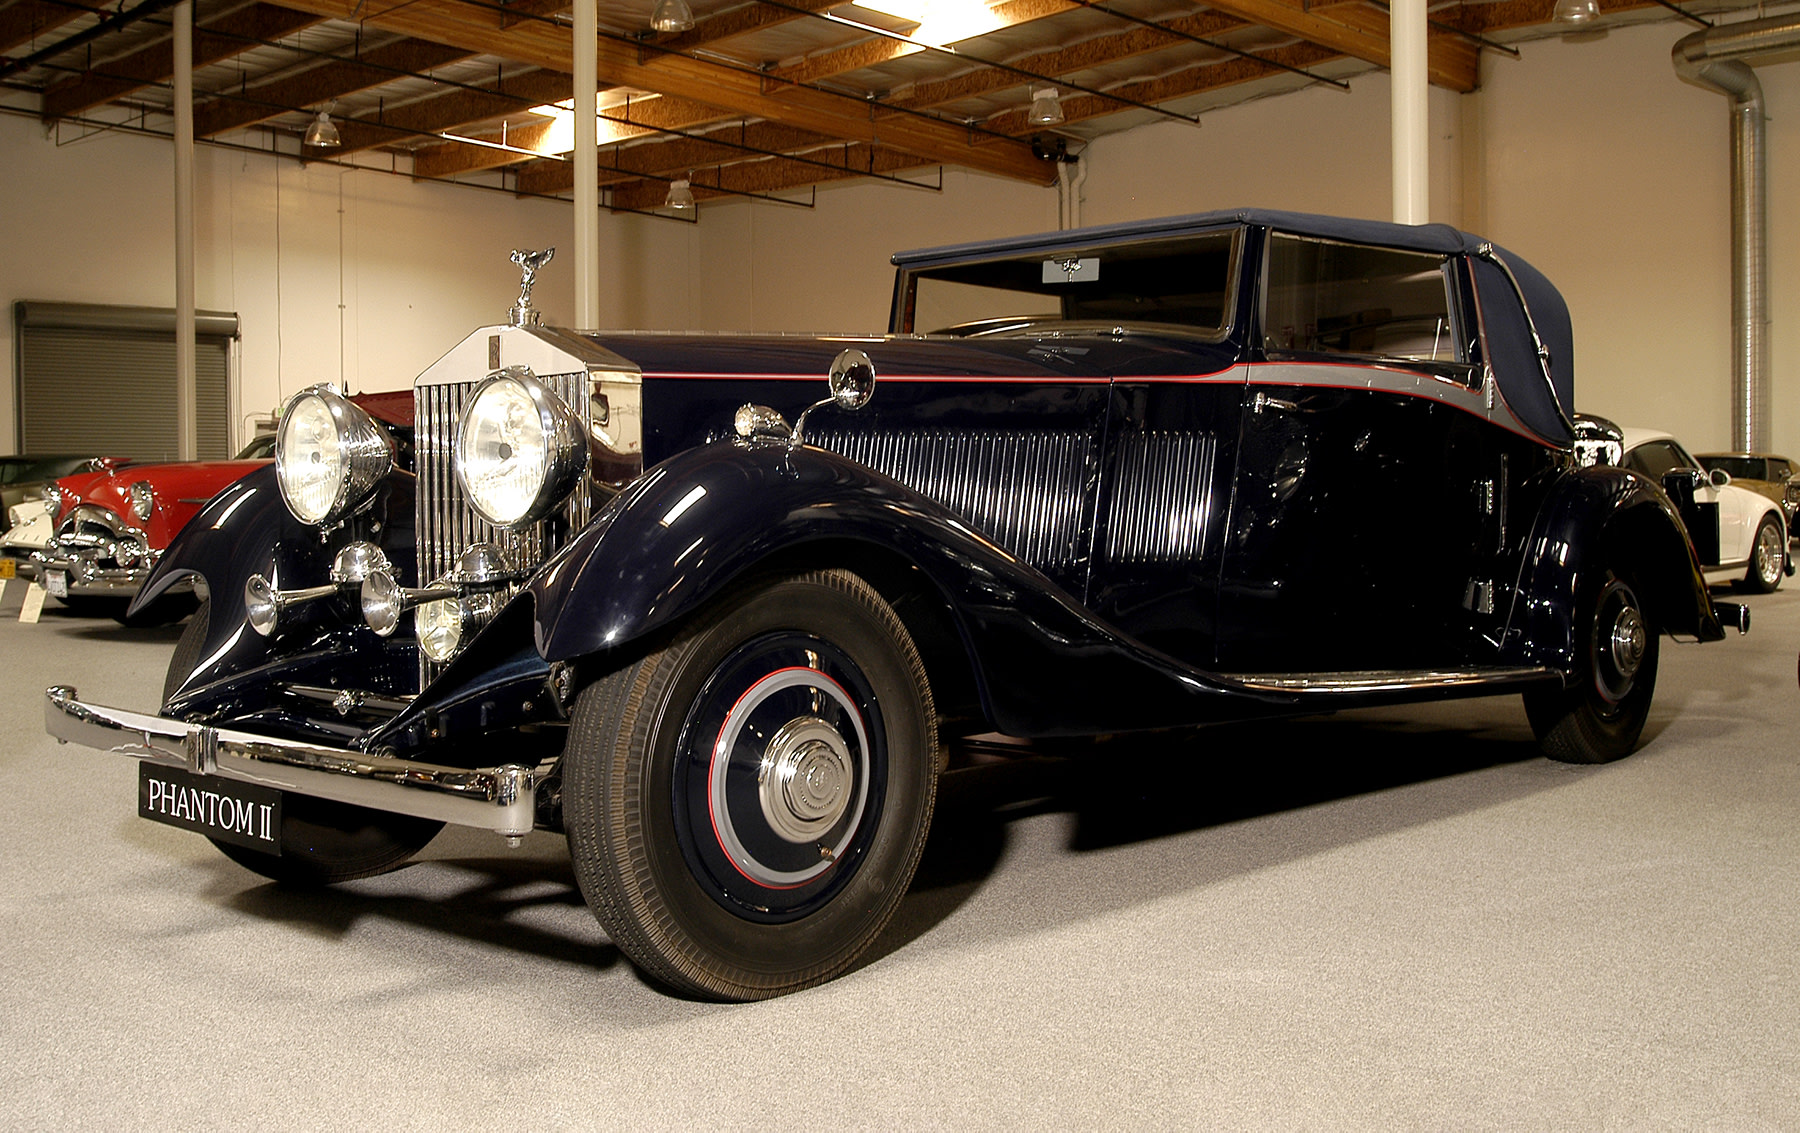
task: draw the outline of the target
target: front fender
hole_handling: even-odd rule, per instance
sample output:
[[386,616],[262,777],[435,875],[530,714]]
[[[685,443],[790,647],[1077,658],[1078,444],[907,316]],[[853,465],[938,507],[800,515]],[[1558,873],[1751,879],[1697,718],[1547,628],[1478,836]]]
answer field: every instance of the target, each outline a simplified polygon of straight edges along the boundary
[[278,671],[282,680],[325,684],[342,671],[347,657],[363,656],[356,669],[363,688],[408,696],[417,689],[416,658],[411,643],[376,638],[344,600],[335,617],[327,617],[320,605],[302,607],[271,641],[249,629],[243,598],[245,584],[253,574],[264,573],[278,589],[316,586],[327,581],[336,549],[355,538],[376,542],[405,579],[414,576],[413,476],[397,471],[384,482],[369,506],[323,539],[318,529],[300,522],[286,509],[272,466],[254,471],[215,496],[179,533],[142,587],[133,609],[146,605],[181,577],[199,576],[210,598],[208,627],[199,665],[165,707],[181,714],[204,714],[259,702]]
[[656,467],[614,501],[531,581],[536,649],[549,662],[580,659],[627,646],[676,623],[765,561],[805,562],[807,547],[858,545],[921,571],[949,614],[973,675],[983,712],[994,726],[1012,735],[1035,736],[1161,727],[1277,711],[1289,698],[1252,696],[1144,646],[1100,621],[1040,573],[971,529],[950,511],[883,475],[823,449],[722,441],[687,451]]
[[1528,542],[1507,639],[1508,658],[1521,663],[1548,665],[1566,673],[1575,671],[1578,594],[1585,578],[1608,567],[1627,569],[1650,614],[1663,632],[1712,642],[1725,634],[1711,602],[1696,554],[1672,502],[1655,484],[1623,468],[1603,465],[1578,469],[1564,476],[1546,500]]

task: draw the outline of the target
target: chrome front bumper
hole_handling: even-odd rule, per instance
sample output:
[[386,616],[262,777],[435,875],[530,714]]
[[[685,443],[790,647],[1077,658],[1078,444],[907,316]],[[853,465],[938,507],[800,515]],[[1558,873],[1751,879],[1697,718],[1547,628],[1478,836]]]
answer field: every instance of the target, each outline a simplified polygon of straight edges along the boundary
[[[53,543],[49,548],[31,554],[32,576],[41,579],[54,570],[66,575],[69,595],[81,597],[129,597],[135,595],[149,576],[158,556],[153,553],[141,564],[129,568],[100,566],[91,552],[70,552]],[[170,590],[181,588],[179,580]],[[24,577],[24,568],[21,564],[20,573]]]
[[189,771],[398,814],[485,829],[512,839],[533,829],[537,774],[519,764],[475,769],[447,767],[256,735],[80,702],[74,687],[54,686],[46,690],[46,730],[58,740]]

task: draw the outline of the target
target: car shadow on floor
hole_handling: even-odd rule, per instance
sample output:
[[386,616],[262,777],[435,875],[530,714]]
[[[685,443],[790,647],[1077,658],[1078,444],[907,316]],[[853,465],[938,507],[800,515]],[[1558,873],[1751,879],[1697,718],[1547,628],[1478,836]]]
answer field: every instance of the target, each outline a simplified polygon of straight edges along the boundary
[[[1068,832],[1028,921],[982,924],[981,932],[1000,935],[1080,918],[1220,881],[1272,864],[1494,805],[1562,784],[1585,770],[1542,760],[1521,715],[1488,710],[1469,721],[1443,711],[1420,720],[1413,708],[1090,741],[974,745],[941,780],[935,817],[917,874],[895,918],[858,965],[873,963],[933,931],[1003,873],[1018,824],[1042,816],[1059,816]],[[613,970],[623,959],[584,907],[561,838],[539,833],[522,856],[495,854],[491,834],[454,827],[439,836],[420,861],[396,873],[322,890],[291,890],[271,884],[239,889],[240,869],[220,858],[221,882],[232,886],[222,903],[262,919],[294,923],[336,936],[366,917],[408,924],[434,933],[591,971]],[[1221,839],[1198,850],[1183,840],[1259,820],[1288,823],[1247,850]],[[1138,846],[1138,866],[1123,874],[1098,851]]]
[[[1486,709],[1472,722],[1456,725],[1440,705],[1436,720],[1417,720],[1407,709],[1213,727],[1204,730],[1013,748],[1015,758],[982,758],[943,777],[929,842],[907,899],[868,960],[899,949],[948,919],[1003,868],[1017,823],[1037,816],[1056,815],[1063,822],[1063,853],[1041,886],[1057,908],[1042,921],[1072,920],[1213,883],[1278,863],[1497,804],[1566,782],[1587,770],[1545,761],[1523,719]],[[1258,819],[1271,821],[1270,837],[1243,840],[1208,835]],[[1122,871],[1096,852],[1138,846],[1133,868]],[[1203,843],[1174,848],[1160,862],[1149,843],[1197,834]]]

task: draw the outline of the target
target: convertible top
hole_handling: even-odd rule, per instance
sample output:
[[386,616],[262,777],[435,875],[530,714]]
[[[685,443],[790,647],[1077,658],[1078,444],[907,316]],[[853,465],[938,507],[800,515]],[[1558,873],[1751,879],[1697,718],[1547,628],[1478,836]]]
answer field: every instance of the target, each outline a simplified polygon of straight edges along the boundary
[[1518,297],[1502,271],[1474,254],[1487,240],[1443,224],[1412,225],[1267,209],[1230,209],[906,251],[892,255],[892,264],[903,269],[922,269],[964,261],[1038,252],[1048,255],[1072,249],[1191,234],[1234,225],[1256,226],[1304,236],[1449,256],[1472,256],[1480,308],[1487,329],[1492,363],[1503,395],[1521,420],[1546,439],[1565,446],[1573,439],[1555,402],[1568,414],[1574,413],[1573,335],[1566,302],[1552,283],[1521,257],[1496,247],[1522,291],[1532,325],[1549,353],[1549,367],[1557,394],[1554,402],[1546,389]]

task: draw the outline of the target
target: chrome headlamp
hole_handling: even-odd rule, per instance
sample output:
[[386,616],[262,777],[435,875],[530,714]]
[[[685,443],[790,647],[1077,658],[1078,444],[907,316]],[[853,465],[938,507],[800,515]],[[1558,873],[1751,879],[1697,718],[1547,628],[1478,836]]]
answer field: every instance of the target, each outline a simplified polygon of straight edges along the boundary
[[295,395],[283,410],[276,443],[277,474],[282,496],[292,514],[303,522],[321,526],[338,521],[365,503],[392,468],[392,454],[385,432],[366,412],[326,385],[317,385]]
[[537,521],[563,502],[575,488],[588,462],[588,440],[574,412],[525,367],[510,367],[490,375],[471,395],[458,422],[454,446],[454,465],[457,478],[470,504],[484,520],[499,528],[513,528]]
[[146,522],[150,519],[154,509],[154,494],[151,485],[146,481],[137,481],[128,486],[131,510],[139,521]]

